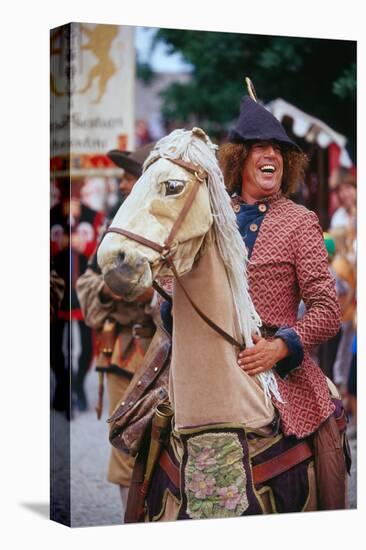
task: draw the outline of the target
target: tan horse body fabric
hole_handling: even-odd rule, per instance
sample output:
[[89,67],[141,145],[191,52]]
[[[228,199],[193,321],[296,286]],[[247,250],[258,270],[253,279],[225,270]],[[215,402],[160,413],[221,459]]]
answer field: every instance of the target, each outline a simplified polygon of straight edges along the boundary
[[[274,407],[269,399],[266,405],[263,391],[257,381],[239,368],[236,361],[238,350],[211,329],[195,312],[180,287],[175,283],[173,302],[173,350],[170,377],[170,394],[174,405],[176,429],[218,423],[242,424],[253,429],[265,426],[274,419]],[[188,274],[181,279],[185,287],[191,297],[208,316],[236,338],[240,339],[231,290],[228,281],[226,271],[215,244],[211,243],[206,249],[204,254]]]

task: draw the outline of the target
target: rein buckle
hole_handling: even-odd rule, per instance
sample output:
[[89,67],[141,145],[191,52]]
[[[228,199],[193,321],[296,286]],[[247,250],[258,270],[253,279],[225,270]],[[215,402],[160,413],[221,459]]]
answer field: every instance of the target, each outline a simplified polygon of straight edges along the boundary
[[194,175],[199,182],[202,183],[204,182],[207,176],[206,172],[201,168],[198,169],[198,170],[194,172]]
[[164,248],[161,253],[161,260],[165,263],[168,257],[171,253],[171,252],[170,248]]

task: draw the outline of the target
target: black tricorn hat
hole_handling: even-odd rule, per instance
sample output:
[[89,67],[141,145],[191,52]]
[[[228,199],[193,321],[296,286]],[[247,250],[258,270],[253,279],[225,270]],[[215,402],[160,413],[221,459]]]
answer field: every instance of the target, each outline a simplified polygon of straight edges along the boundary
[[236,125],[234,129],[229,132],[229,142],[242,143],[248,141],[268,141],[273,140],[287,146],[295,149],[301,151],[300,147],[288,137],[282,125],[265,107],[246,95],[242,98],[240,106],[240,114]]
[[137,177],[140,177],[142,174],[142,167],[144,162],[152,150],[155,146],[156,142],[152,142],[145,145],[133,152],[129,151],[122,151],[117,149],[109,151],[107,155],[117,166],[132,174]]

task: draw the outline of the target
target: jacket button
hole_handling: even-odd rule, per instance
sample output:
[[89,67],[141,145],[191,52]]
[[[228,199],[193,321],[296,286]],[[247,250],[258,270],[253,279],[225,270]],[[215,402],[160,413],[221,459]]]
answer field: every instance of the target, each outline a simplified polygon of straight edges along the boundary
[[254,232],[257,231],[258,227],[257,224],[254,223],[250,225],[250,231]]
[[158,367],[155,367],[154,370],[154,372],[157,372],[158,371]]
[[240,206],[239,204],[235,204],[233,208],[235,213],[241,212],[240,211]]
[[260,204],[258,207],[261,213],[262,212],[266,212],[267,208],[268,207],[264,204]]
[[140,381],[138,381],[137,386],[141,386],[142,382]]

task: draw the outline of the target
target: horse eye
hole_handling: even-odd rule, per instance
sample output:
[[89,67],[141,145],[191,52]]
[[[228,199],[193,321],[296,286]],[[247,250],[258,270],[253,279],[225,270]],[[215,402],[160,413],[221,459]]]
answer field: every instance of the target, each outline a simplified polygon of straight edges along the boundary
[[166,193],[165,194],[166,196],[177,195],[183,191],[185,186],[185,182],[178,180],[168,180],[165,184]]

